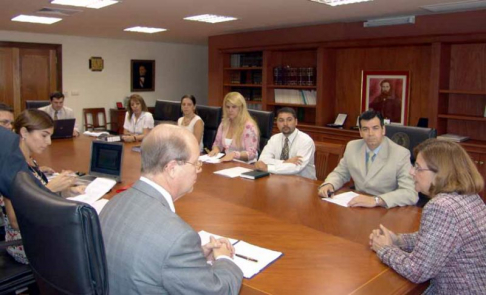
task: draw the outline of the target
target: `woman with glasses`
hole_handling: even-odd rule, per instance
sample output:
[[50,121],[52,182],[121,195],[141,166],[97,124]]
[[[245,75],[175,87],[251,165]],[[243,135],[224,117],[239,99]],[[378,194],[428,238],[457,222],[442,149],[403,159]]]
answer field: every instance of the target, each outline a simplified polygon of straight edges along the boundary
[[249,114],[244,97],[239,92],[230,92],[225,97],[223,103],[223,116],[222,121],[218,129],[212,150],[208,155],[213,156],[224,151],[226,155],[221,159],[223,162],[230,161],[234,159],[245,161],[249,161],[256,160],[258,154],[259,140],[259,130],[257,124]]
[[415,148],[416,162],[410,171],[415,183],[415,189],[432,198],[423,209],[419,232],[398,235],[381,225],[370,234],[370,246],[383,262],[414,283],[419,283],[430,280],[430,285],[425,294],[484,294],[486,287],[486,205],[478,194],[484,187],[484,181],[468,154],[459,144],[430,138]]

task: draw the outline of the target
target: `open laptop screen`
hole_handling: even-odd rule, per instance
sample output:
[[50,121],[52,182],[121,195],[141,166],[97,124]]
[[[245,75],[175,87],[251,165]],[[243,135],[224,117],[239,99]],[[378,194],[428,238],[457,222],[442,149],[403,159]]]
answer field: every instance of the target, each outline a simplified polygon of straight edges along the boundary
[[93,176],[112,178],[118,180],[116,181],[121,181],[121,173],[123,154],[123,144],[118,142],[93,141],[92,144],[89,174]]

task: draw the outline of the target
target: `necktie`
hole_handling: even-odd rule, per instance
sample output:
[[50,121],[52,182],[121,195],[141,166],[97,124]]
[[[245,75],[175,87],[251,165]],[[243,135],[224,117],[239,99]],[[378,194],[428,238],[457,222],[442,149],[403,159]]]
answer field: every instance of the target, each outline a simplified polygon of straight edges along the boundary
[[55,111],[54,118],[54,120],[58,120],[58,111]]
[[377,155],[373,152],[372,151],[368,152],[367,156],[367,160],[366,164],[367,174],[370,169],[372,163],[374,159],[374,157]]
[[289,156],[289,139],[287,138],[286,137],[284,145],[282,150],[280,159],[283,160],[288,160]]

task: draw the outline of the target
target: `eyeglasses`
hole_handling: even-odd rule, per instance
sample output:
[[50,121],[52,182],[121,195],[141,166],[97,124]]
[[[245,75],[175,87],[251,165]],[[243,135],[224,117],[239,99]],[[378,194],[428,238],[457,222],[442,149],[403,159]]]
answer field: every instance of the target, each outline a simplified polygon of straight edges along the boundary
[[422,168],[419,166],[418,165],[416,162],[413,167],[414,171],[417,172],[426,171],[430,171],[435,173],[438,172],[432,169]]
[[203,162],[199,160],[197,161],[195,162],[197,163],[192,163],[188,161],[180,161],[183,162],[185,164],[189,164],[195,167],[196,168],[196,172],[198,172],[202,170],[202,168]]
[[5,120],[0,120],[0,125],[4,125],[5,126],[10,125],[14,122],[12,121],[7,119]]

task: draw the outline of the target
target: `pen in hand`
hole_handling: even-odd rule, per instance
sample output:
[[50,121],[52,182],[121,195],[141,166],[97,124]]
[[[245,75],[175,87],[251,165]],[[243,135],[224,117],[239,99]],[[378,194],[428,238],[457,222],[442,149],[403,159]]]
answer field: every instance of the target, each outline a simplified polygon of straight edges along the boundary
[[243,259],[257,263],[258,263],[258,260],[255,259],[250,257],[235,253],[235,256]]
[[204,148],[204,149],[208,155],[209,154],[210,154],[211,151],[207,148]]
[[322,201],[323,200],[326,198],[332,198],[333,194],[334,196],[334,191],[330,191],[327,193],[327,197],[321,197]]

